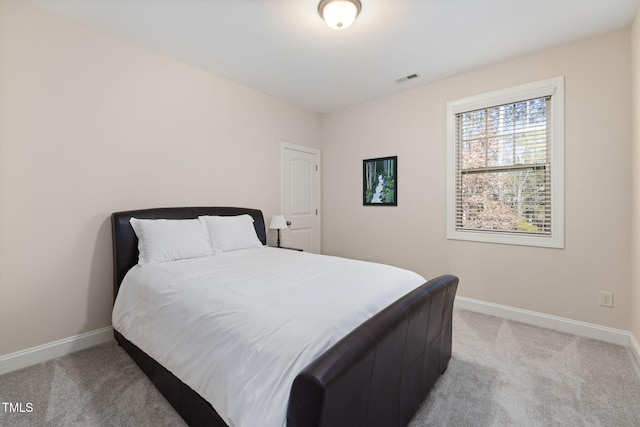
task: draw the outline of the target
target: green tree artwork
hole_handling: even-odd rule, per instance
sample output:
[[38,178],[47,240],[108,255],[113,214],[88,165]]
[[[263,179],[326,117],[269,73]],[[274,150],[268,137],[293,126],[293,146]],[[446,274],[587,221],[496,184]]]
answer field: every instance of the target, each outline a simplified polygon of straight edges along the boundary
[[363,160],[363,205],[384,205],[397,206],[397,156]]

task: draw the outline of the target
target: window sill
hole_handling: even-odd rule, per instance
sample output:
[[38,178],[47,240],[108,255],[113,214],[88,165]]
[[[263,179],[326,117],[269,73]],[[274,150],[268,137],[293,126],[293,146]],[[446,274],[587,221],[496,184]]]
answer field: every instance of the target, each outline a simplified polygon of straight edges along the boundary
[[484,231],[449,231],[447,234],[447,240],[457,240],[478,242],[504,244],[525,246],[542,247],[564,249],[564,240],[562,236],[556,236],[552,237],[542,236],[516,235],[508,233],[503,233],[499,232],[495,233]]

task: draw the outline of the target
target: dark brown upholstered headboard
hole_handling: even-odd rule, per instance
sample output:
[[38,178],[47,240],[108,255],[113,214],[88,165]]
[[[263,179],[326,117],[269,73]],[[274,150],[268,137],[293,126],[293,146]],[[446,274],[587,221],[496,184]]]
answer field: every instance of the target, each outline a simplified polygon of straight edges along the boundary
[[112,234],[114,275],[113,279],[114,285],[114,299],[125,275],[138,261],[138,239],[129,222],[131,217],[143,219],[193,219],[203,215],[231,216],[235,215],[248,214],[254,218],[254,226],[261,243],[266,244],[266,229],[263,215],[260,210],[255,209],[232,207],[175,207],[173,208],[159,208],[118,212],[112,214]]

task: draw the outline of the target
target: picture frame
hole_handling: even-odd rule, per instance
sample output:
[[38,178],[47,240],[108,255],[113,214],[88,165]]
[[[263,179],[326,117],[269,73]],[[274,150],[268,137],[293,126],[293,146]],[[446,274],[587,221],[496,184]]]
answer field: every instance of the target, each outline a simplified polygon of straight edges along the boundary
[[363,205],[368,206],[397,206],[398,194],[397,165],[397,156],[363,159]]

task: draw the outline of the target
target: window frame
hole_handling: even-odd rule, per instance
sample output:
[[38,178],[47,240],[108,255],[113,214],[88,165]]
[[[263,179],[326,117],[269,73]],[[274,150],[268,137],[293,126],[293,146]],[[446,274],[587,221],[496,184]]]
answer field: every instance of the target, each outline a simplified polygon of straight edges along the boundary
[[[447,239],[554,248],[564,248],[564,76],[552,78],[447,102]],[[546,96],[551,96],[551,126],[549,146],[550,151],[551,217],[551,234],[546,236],[542,235],[526,235],[504,231],[482,230],[458,230],[456,223],[456,197],[457,193],[456,182],[457,168],[456,147],[457,142],[456,115],[458,114]]]

